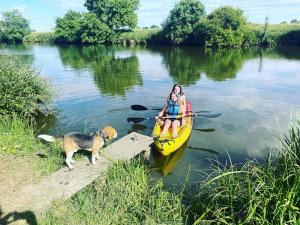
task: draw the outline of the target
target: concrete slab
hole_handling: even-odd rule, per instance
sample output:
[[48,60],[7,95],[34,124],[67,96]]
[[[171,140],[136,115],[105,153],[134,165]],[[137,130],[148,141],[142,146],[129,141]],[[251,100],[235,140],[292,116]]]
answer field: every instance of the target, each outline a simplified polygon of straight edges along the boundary
[[67,166],[54,173],[49,176],[44,178],[38,183],[29,185],[14,193],[3,202],[1,201],[2,210],[4,214],[15,212],[19,212],[30,211],[36,215],[38,215],[46,210],[54,200],[63,199],[67,199],[97,179],[105,180],[106,175],[106,171],[109,165],[118,160],[128,160],[143,152],[150,152],[150,148],[149,146],[153,141],[151,137],[134,132],[125,136],[117,141],[106,147],[106,149],[102,151],[96,165],[92,165],[86,158],[76,162],[74,170],[69,170]]

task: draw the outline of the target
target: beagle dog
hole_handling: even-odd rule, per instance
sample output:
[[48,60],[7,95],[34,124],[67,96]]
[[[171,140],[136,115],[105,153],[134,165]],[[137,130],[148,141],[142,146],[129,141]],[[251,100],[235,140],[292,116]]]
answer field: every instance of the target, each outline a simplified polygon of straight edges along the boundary
[[73,154],[80,149],[90,151],[92,152],[91,163],[95,164],[96,159],[99,159],[98,151],[102,148],[106,139],[112,139],[117,137],[117,131],[110,126],[108,126],[95,133],[89,135],[81,133],[76,132],[72,132],[64,135],[62,137],[56,138],[52,136],[43,134],[38,136],[38,138],[42,139],[49,142],[53,142],[57,140],[62,142],[63,149],[66,155],[65,161],[67,165],[70,169],[74,168],[73,164],[76,162],[72,158]]

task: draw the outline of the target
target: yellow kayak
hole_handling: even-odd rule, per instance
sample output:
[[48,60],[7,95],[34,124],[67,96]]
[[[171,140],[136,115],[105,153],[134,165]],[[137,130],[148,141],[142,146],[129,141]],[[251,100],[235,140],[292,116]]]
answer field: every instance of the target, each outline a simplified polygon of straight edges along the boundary
[[[181,147],[188,139],[191,133],[192,129],[193,122],[193,118],[192,116],[188,116],[183,119],[186,120],[186,124],[178,129],[177,131],[178,135],[179,136],[173,139],[172,136],[172,130],[171,126],[166,134],[166,137],[162,139],[160,136],[163,127],[161,127],[160,122],[157,120],[154,127],[152,134],[153,139],[155,140],[153,145],[162,155],[167,156]],[[188,101],[187,104],[187,111],[191,111],[190,103]],[[189,113],[185,114],[188,115]]]

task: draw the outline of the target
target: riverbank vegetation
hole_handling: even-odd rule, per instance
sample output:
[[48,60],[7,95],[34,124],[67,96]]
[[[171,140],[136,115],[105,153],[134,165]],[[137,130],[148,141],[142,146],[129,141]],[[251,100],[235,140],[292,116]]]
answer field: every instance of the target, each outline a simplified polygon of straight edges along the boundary
[[64,224],[68,223],[77,224],[125,224],[129,223],[138,224],[258,224],[299,224],[300,212],[300,123],[291,128],[289,134],[280,139],[282,150],[279,156],[270,155],[263,165],[254,160],[248,161],[242,165],[224,165],[216,164],[211,174],[197,186],[186,186],[182,189],[166,190],[161,180],[154,180],[150,178],[150,169],[138,161],[116,164],[109,168],[106,182],[97,181],[75,195],[72,199],[62,202],[56,202],[52,208],[41,220],[41,224]]
[[0,55],[0,91],[1,95],[0,104],[0,115],[11,115],[15,113],[24,116],[24,117],[31,116],[37,113],[48,113],[50,108],[49,107],[53,96],[51,89],[45,79],[40,76],[37,72],[28,65],[18,58],[1,54]]
[[[23,18],[19,12],[15,11],[3,13],[4,18],[0,25],[0,38],[2,42],[19,42],[21,41],[35,43],[65,43],[88,44],[119,44],[132,45],[141,44],[192,45],[213,48],[228,48],[269,47],[287,45],[300,45],[300,23],[296,20],[292,20],[291,23],[271,24],[268,23],[268,18],[261,24],[253,24],[248,21],[241,9],[228,6],[218,8],[206,16],[205,7],[199,0],[182,0],[176,4],[167,17],[162,23],[160,29],[153,25],[153,29],[136,29],[137,23],[137,11],[140,0],[120,0],[114,1],[104,0],[86,0],[84,4],[88,11],[83,13],[70,10],[62,17],[56,18],[56,24],[54,32],[38,33],[27,35],[29,31],[29,22]],[[18,29],[10,29],[17,24],[23,24],[24,29],[22,34],[20,31],[22,26],[18,25]],[[11,34],[12,30],[16,30],[15,34]],[[17,23],[12,23],[12,21],[17,21]]]

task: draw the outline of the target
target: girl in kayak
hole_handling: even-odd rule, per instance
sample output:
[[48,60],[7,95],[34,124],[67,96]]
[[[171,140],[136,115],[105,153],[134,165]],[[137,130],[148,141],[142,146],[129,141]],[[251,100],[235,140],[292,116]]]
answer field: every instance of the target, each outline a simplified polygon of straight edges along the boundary
[[179,97],[175,92],[171,92],[170,96],[169,97],[163,110],[159,113],[159,117],[164,117],[162,116],[171,117],[161,121],[161,126],[163,126],[163,130],[161,133],[161,138],[165,138],[166,137],[166,133],[171,126],[172,128],[172,137],[173,139],[177,137],[178,136],[177,129],[178,128],[183,125],[184,122],[183,117],[183,104]]
[[186,97],[183,92],[181,85],[177,84],[174,84],[171,92],[174,92],[179,98],[183,105],[182,117],[185,117],[186,113],[186,109],[187,111],[186,107],[187,103],[186,105]]

